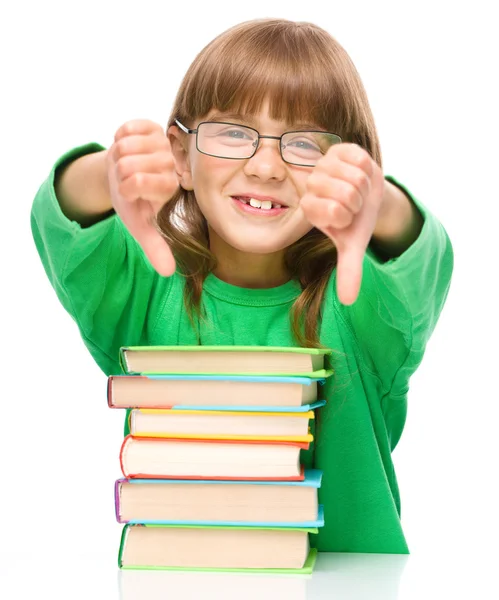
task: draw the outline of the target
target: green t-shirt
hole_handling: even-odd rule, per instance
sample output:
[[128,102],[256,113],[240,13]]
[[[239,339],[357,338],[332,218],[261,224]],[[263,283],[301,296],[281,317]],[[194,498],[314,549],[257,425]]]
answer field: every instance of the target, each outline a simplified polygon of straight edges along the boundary
[[[317,412],[314,443],[302,456],[302,463],[324,471],[318,500],[324,505],[325,525],[310,541],[321,551],[389,553],[409,553],[401,525],[399,491],[391,454],[400,438],[406,418],[408,381],[422,360],[424,351],[447,297],[453,266],[453,250],[448,236],[440,222],[393,177],[386,178],[399,187],[414,201],[425,219],[419,238],[401,256],[383,263],[369,247],[363,263],[361,294],[352,306],[344,306],[336,298],[334,271],[325,295],[319,332],[321,343],[334,350],[330,366],[335,370],[322,389],[328,404]],[[31,218],[33,237],[44,267],[61,303],[75,320],[88,349],[106,376],[120,373],[119,347],[139,345],[197,345],[197,339],[183,307],[184,279],[177,273],[167,278],[158,275],[116,214],[86,229],[64,217],[54,191],[55,168],[81,155],[104,149],[96,143],[75,148],[58,159],[35,197]],[[301,288],[294,280],[272,289],[248,289],[231,285],[210,274],[204,282],[202,298],[208,320],[198,324],[202,345],[247,345],[296,346],[289,323],[289,310]]]

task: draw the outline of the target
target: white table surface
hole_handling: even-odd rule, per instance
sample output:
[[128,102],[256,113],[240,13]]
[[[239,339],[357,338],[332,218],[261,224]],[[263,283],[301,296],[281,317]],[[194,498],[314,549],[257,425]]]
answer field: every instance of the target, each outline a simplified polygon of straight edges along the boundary
[[0,599],[7,600],[46,598],[54,599],[125,600],[157,600],[161,599],[198,600],[317,600],[322,599],[375,600],[391,600],[464,598],[499,599],[499,584],[495,574],[499,566],[490,554],[483,556],[464,548],[445,553],[436,553],[432,556],[330,553],[320,553],[312,576],[270,576],[261,574],[195,573],[159,571],[120,571],[117,566],[115,552],[98,548],[91,552],[62,547],[43,553],[43,530],[39,539],[40,553],[32,545],[26,553],[9,553],[3,546],[0,555]]

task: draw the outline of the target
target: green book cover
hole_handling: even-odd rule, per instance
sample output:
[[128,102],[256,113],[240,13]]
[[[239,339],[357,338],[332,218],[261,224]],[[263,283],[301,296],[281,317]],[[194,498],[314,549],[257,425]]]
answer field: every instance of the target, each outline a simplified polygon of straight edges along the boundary
[[199,352],[208,351],[233,352],[235,351],[254,352],[260,352],[264,351],[273,352],[291,352],[305,354],[325,355],[333,353],[331,349],[306,348],[300,347],[266,346],[249,346],[227,345],[209,345],[165,346],[160,345],[158,346],[130,346],[120,348],[124,350],[157,351],[162,350],[186,351],[190,352],[195,351]]
[[[332,354],[332,350],[328,348],[324,349],[296,347],[268,346],[206,345],[193,345],[189,346],[125,346],[120,348],[119,357],[119,363],[124,373],[131,374],[147,374],[152,375],[161,373],[150,371],[144,371],[140,373],[129,370],[126,357],[126,351],[139,352],[171,351],[180,352],[194,352],[198,353],[209,352],[259,352],[284,353],[305,354],[319,356],[326,356]],[[297,376],[308,377],[317,379],[331,376],[335,372],[331,369],[324,368],[313,371],[294,373],[273,372],[251,373],[254,376]],[[188,374],[193,373],[193,371],[187,371],[181,374]],[[199,374],[206,374],[200,371],[194,371]],[[246,374],[244,371],[239,374]]]
[[[260,569],[226,568],[186,567],[171,567],[150,565],[146,566],[122,565],[122,557],[126,538],[128,531],[131,527],[155,527],[211,529],[256,529],[279,530],[283,528],[275,527],[228,526],[206,525],[202,526],[198,525],[155,524],[128,524],[123,527],[121,537],[118,558],[118,565],[120,569],[127,570],[159,570],[182,571],[231,572],[245,572],[273,574],[311,574],[315,565],[317,554],[317,548],[310,548],[307,558],[302,568],[296,569],[272,569],[258,568]],[[307,532],[313,534],[318,534],[318,528],[294,528],[294,530]]]

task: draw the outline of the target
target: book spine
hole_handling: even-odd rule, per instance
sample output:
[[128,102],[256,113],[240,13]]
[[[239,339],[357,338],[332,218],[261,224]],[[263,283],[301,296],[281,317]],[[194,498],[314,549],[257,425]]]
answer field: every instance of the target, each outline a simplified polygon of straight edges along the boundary
[[125,472],[124,459],[124,453],[128,445],[132,439],[132,437],[129,433],[124,439],[121,446],[119,458],[121,470],[125,478],[129,477],[127,476],[129,475]]
[[122,566],[122,560],[124,547],[130,526],[128,524],[123,527],[121,535],[119,550],[118,555],[118,566],[121,570]]
[[125,352],[127,348],[125,347],[121,347],[119,353],[119,363],[122,370],[125,374],[129,373],[126,360]]
[[119,479],[115,481],[114,491],[115,507],[115,511],[116,519],[118,523],[128,523],[121,518],[121,486],[128,480],[124,479]]

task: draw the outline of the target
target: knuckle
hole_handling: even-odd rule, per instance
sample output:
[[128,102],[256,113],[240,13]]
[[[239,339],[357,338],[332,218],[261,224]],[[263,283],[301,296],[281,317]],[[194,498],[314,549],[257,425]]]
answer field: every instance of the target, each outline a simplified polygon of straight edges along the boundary
[[329,178],[327,174],[323,172],[319,171],[315,171],[309,178],[309,189],[316,191],[318,191],[328,186]]
[[123,125],[121,129],[121,132],[123,136],[128,136],[132,134],[133,132],[133,121],[128,121],[123,124]]
[[127,178],[130,174],[130,166],[129,161],[125,158],[120,158],[116,163],[116,171],[118,178],[119,179],[123,180]]
[[357,198],[358,192],[356,187],[350,183],[345,182],[344,186],[344,197],[346,201],[350,204],[355,203]]
[[125,123],[117,130],[117,131],[115,135],[115,141],[117,142],[126,137],[130,135],[132,130],[131,127],[131,122],[129,121]]
[[119,192],[124,198],[130,202],[134,201],[137,198],[144,195],[144,175],[141,173],[134,173],[121,182],[119,186]]
[[146,182],[146,178],[145,174],[141,173],[134,172],[129,178],[130,182],[134,189],[138,191],[139,190],[144,188]]
[[128,144],[126,140],[127,139],[119,139],[115,144],[115,153],[117,158],[125,156],[128,150]]
[[365,172],[366,172],[371,169],[370,168],[370,164],[371,160],[370,157],[366,151],[362,149],[360,149],[360,153],[358,154],[356,158],[356,162],[359,168],[360,168]]
[[349,144],[348,153],[350,158],[357,166],[361,167],[366,164],[366,161],[368,158],[367,152],[363,148],[356,143]]
[[328,214],[336,220],[342,215],[343,211],[341,205],[337,202],[329,202],[328,207]]
[[147,129],[149,133],[160,134],[164,135],[163,129],[161,125],[158,123],[154,121],[146,119],[147,120],[142,121],[143,125],[143,127]]
[[367,175],[363,170],[361,173],[357,174],[354,180],[355,186],[359,189],[365,189],[368,185],[368,179]]

